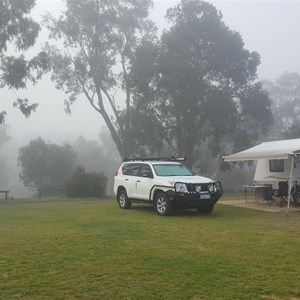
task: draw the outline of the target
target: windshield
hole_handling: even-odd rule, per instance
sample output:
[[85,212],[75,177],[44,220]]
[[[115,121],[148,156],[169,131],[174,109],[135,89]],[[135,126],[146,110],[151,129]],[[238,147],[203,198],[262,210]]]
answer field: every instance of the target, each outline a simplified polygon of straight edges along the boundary
[[191,176],[193,175],[192,172],[183,165],[179,164],[159,164],[157,165],[153,165],[153,167],[157,176]]

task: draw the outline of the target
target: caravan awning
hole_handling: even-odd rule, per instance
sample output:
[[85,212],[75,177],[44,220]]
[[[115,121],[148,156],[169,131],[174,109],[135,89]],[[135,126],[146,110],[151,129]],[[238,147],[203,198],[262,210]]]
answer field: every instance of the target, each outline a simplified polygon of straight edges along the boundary
[[290,140],[286,140],[267,142],[261,144],[243,151],[230,155],[223,157],[224,161],[244,161],[249,160],[272,159],[287,159],[289,155],[293,154],[300,153],[300,139],[292,139]]

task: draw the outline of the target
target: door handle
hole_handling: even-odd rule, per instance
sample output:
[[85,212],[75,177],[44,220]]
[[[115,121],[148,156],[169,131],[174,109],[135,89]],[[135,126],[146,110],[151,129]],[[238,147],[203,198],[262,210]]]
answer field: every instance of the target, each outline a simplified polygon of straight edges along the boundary
[[125,179],[125,181],[129,181],[129,179]]
[[137,180],[137,182],[142,182],[139,180]]

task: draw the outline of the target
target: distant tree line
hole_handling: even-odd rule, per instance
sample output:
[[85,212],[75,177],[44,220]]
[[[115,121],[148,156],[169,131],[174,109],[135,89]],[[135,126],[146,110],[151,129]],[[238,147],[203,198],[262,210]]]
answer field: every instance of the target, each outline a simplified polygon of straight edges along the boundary
[[[43,25],[49,30],[49,42],[44,45],[41,53],[28,62],[22,55],[18,58],[7,56],[7,45],[13,45],[16,50],[25,50],[34,45],[40,26],[27,16],[35,4],[35,0],[17,1],[1,1],[0,7],[5,21],[0,24],[1,87],[6,86],[13,89],[24,88],[28,80],[35,82],[45,71],[50,71],[56,87],[67,94],[66,111],[71,114],[71,105],[75,103],[79,96],[84,96],[87,104],[93,108],[105,122],[110,135],[121,157],[132,155],[173,155],[188,156],[188,166],[208,167],[206,162],[220,158],[223,154],[244,149],[266,138],[300,137],[299,111],[299,74],[286,73],[274,83],[269,81],[261,82],[257,81],[257,68],[261,62],[259,54],[245,49],[242,37],[223,22],[221,13],[210,3],[197,0],[184,0],[167,11],[166,18],[171,26],[159,36],[156,26],[149,18],[149,12],[153,5],[153,1],[115,0],[65,0],[65,10],[57,19],[50,15],[45,16]],[[15,103],[27,116],[37,106],[29,104],[27,99],[17,99]],[[0,118],[0,123],[6,113],[2,112]]]

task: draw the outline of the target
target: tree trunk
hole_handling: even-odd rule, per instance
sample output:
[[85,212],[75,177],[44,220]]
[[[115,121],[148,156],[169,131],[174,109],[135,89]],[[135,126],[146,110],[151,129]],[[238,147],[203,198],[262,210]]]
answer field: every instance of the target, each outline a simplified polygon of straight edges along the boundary
[[188,137],[187,142],[185,145],[184,156],[186,157],[186,161],[185,162],[186,166],[192,169],[192,168],[194,161],[194,150],[195,142],[188,142],[189,138]]

